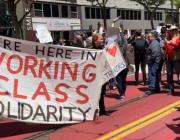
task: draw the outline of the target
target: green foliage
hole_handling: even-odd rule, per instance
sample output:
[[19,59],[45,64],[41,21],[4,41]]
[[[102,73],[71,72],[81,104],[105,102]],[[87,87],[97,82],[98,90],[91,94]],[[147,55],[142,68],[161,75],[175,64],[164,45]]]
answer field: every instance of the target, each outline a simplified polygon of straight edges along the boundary
[[159,7],[159,6],[164,4],[167,0],[131,0],[129,1],[134,1],[142,5],[143,6],[145,7],[143,8],[150,9],[150,7]]
[[96,5],[101,7],[105,7],[108,1],[109,0],[87,0],[87,1],[92,3],[92,5]]
[[180,0],[174,0],[175,1],[175,5],[179,10],[180,6]]

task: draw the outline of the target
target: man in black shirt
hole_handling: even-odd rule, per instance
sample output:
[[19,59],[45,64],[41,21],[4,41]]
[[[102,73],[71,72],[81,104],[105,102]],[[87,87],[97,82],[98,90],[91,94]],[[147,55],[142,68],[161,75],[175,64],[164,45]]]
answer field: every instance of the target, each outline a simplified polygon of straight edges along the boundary
[[143,81],[145,85],[146,83],[146,74],[145,67],[146,63],[145,65],[145,60],[146,48],[148,47],[148,43],[142,36],[140,31],[137,31],[136,34],[136,38],[135,38],[133,42],[132,40],[132,45],[134,48],[134,53],[135,69],[135,78],[137,85],[139,81],[139,66],[141,63],[141,68],[143,76]]

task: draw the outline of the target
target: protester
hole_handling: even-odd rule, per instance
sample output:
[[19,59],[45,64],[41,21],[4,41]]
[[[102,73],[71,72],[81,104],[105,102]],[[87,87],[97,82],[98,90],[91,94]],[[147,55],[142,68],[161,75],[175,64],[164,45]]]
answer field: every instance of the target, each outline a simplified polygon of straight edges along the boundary
[[157,34],[155,32],[151,32],[148,34],[149,46],[147,50],[147,60],[149,72],[148,75],[148,82],[149,90],[144,93],[147,94],[152,94],[160,91],[159,78],[158,74],[159,72],[159,66],[162,59],[162,53],[160,48],[160,44],[157,40]]
[[123,99],[125,98],[125,94],[127,85],[126,84],[126,80],[129,69],[129,61],[127,55],[127,45],[128,47],[127,41],[122,31],[123,31],[122,28],[119,28],[119,32],[120,30],[119,35],[120,37],[118,41],[118,44],[120,48],[120,50],[124,58],[124,60],[126,64],[126,69],[125,69],[118,74],[116,78],[117,83],[117,87],[120,95],[118,99],[124,100]]
[[180,73],[180,55],[179,51],[180,45],[180,38],[178,30],[179,29],[175,26],[171,26],[168,31],[167,37],[171,37],[167,39],[165,45],[163,46],[163,50],[164,49],[166,53],[167,63],[167,78],[168,88],[170,92],[170,94],[174,95],[174,83],[173,76],[174,68],[176,68],[176,72],[179,73]]
[[[129,69],[129,61],[127,55],[127,45],[128,47],[127,38],[126,40],[125,36],[123,32],[123,30],[120,26],[119,29],[119,39],[117,40],[118,46],[119,44],[120,50],[121,51],[123,58],[124,56],[124,60],[126,64],[126,69],[125,69],[119,73],[116,77],[116,82],[119,93],[119,95],[118,99],[124,100],[123,99],[125,98],[125,94],[127,85],[126,84],[126,80]],[[114,19],[113,20],[112,25],[110,26],[115,27],[115,23],[121,18],[120,16]]]
[[164,42],[164,37],[161,35],[163,34],[161,34],[157,32],[156,31],[157,39],[157,40],[160,44],[161,51],[162,53],[162,57],[161,61],[159,65],[159,72],[158,77],[159,75],[159,81],[162,82],[161,77],[161,71],[162,71],[165,59],[165,53],[162,47],[164,46],[165,40]]
[[[103,49],[104,47],[104,39],[102,35],[98,34],[94,34],[92,38],[92,41],[93,49]],[[106,87],[107,83],[106,83],[102,86],[101,93],[99,103],[100,115],[110,115],[106,112],[105,107],[104,100],[104,96],[106,91]]]
[[135,76],[136,84],[140,83],[139,82],[139,65],[141,65],[141,68],[143,76],[143,82],[145,86],[146,82],[146,72],[145,68],[146,66],[145,62],[146,48],[148,47],[148,43],[142,36],[141,31],[137,31],[136,34],[136,36],[134,40],[133,40],[131,45],[134,47],[134,54],[135,70]]

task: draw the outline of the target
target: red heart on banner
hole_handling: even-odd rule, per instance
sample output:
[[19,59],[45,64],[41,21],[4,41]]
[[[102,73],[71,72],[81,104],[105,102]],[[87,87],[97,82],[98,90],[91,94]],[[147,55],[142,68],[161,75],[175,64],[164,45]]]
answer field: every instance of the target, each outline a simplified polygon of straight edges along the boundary
[[108,52],[111,56],[115,57],[116,55],[117,49],[115,45],[113,46],[112,46],[108,48]]

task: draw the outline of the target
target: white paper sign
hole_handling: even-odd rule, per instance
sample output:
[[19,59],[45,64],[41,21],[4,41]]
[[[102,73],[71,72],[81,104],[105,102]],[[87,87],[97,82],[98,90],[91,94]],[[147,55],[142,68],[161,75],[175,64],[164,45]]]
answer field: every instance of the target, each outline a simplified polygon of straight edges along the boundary
[[41,43],[48,43],[53,42],[52,36],[51,35],[46,26],[42,24],[38,24],[38,26],[37,24],[35,28],[37,32],[37,34],[36,35],[40,42]]

